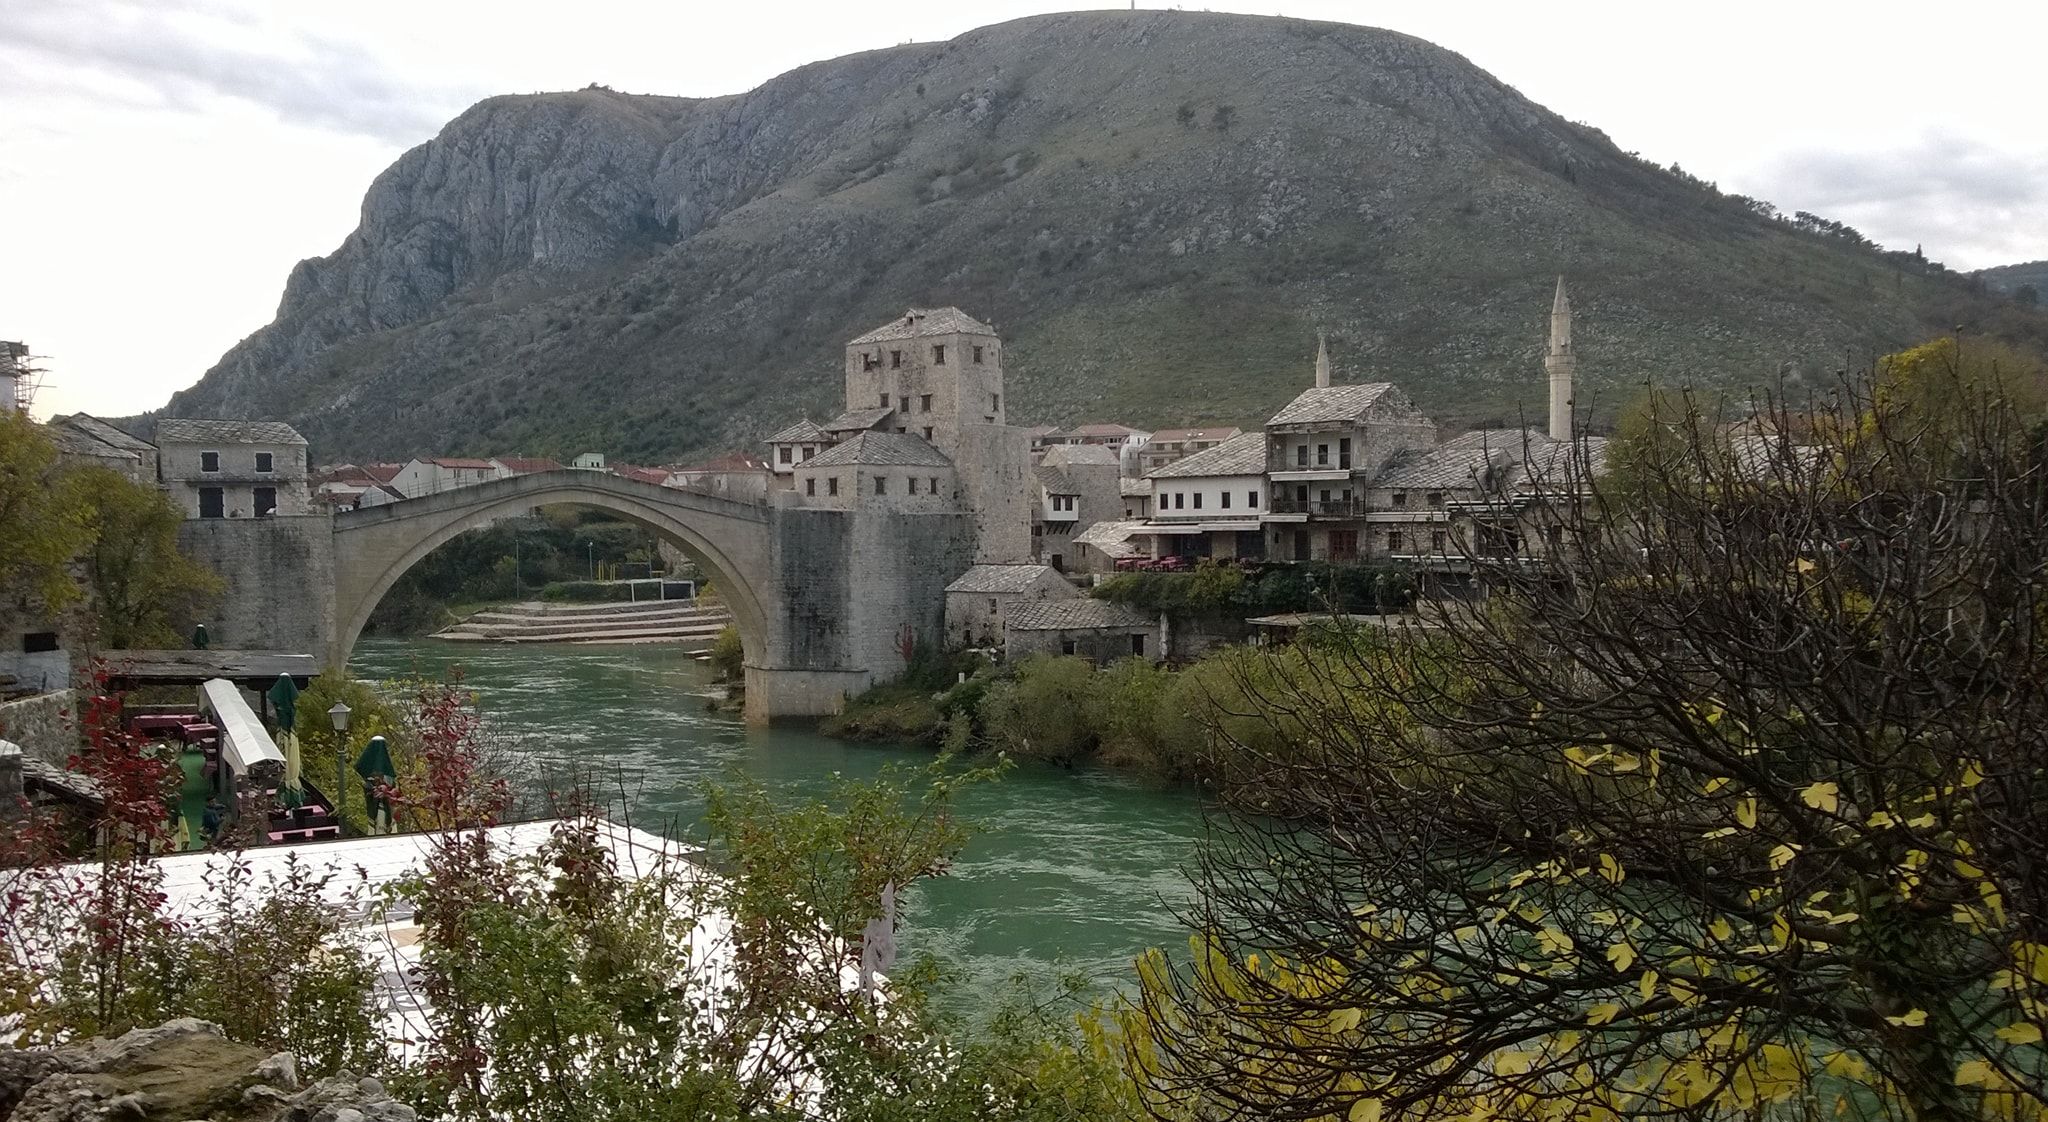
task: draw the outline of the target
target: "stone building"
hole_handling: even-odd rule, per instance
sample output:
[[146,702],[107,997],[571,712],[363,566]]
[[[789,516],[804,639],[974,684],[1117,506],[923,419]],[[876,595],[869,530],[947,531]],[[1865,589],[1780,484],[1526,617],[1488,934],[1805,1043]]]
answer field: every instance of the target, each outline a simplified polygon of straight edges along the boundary
[[1080,598],[1019,603],[1009,612],[1005,627],[1005,657],[1014,660],[1033,654],[1078,655],[1104,664],[1133,656],[1157,661],[1164,657],[1159,620],[1124,605],[1097,599]]
[[977,564],[946,587],[945,630],[948,645],[987,648],[1003,643],[1008,619],[1018,606],[1048,600],[1078,599],[1081,593],[1058,572],[1046,565],[1021,564]]
[[314,511],[310,490],[307,441],[290,426],[281,422],[167,418],[157,420],[155,432],[161,484],[189,519],[221,519],[305,515]]
[[489,459],[446,457],[424,457],[407,461],[390,482],[391,486],[408,498],[418,498],[506,477],[513,473],[499,462]]
[[1240,434],[1242,430],[1235,426],[1205,426],[1201,427],[1167,429],[1154,432],[1149,439],[1138,451],[1138,469],[1141,474],[1146,474],[1198,452],[1203,451]]
[[1073,535],[1099,522],[1117,520],[1122,513],[1121,466],[1117,450],[1105,445],[1075,444],[1048,448],[1034,473],[1037,486],[1037,503],[1032,527],[1033,559],[1066,572],[1074,560]]
[[898,433],[865,431],[827,449],[796,467],[794,486],[806,506],[845,510],[869,509],[932,513],[959,508],[960,490],[955,466],[936,448],[920,438]]
[[795,468],[836,443],[836,438],[818,425],[806,419],[798,422],[770,436],[767,441],[770,450],[769,461],[776,486],[787,489],[795,485]]
[[99,419],[80,413],[54,419],[44,428],[67,459],[92,463],[117,471],[132,482],[155,486],[159,476],[159,455],[155,446]]
[[1149,530],[1155,542],[1153,556],[1260,558],[1266,556],[1262,527],[1266,492],[1267,440],[1263,433],[1244,433],[1152,472],[1147,480],[1152,489]]

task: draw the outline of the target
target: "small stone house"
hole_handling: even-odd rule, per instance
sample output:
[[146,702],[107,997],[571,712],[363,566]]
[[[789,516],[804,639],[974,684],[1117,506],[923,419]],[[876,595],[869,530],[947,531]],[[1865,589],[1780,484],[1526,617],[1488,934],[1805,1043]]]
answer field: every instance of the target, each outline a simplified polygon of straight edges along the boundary
[[157,421],[155,430],[160,477],[165,490],[191,520],[305,515],[313,513],[307,441],[290,426],[281,422],[166,418]]
[[1007,619],[1018,606],[1052,600],[1078,599],[1080,592],[1057,571],[1048,566],[1032,564],[987,564],[974,566],[946,587],[946,626],[948,641],[971,647],[994,647],[1004,642]]
[[955,509],[958,485],[952,461],[920,437],[888,432],[863,431],[796,466],[794,483],[801,505],[843,510],[882,509],[913,513]]
[[1102,664],[1133,656],[1158,661],[1163,654],[1159,619],[1117,603],[1097,599],[1080,598],[1064,600],[1045,600],[1017,605],[1009,612],[1004,631],[1006,657],[1015,660],[1031,654],[1078,655]]

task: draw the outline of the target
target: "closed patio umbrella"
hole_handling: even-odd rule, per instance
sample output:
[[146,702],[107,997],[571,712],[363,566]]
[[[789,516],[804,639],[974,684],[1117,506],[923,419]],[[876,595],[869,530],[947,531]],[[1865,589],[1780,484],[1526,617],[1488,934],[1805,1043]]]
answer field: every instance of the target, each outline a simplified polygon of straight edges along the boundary
[[206,756],[198,746],[187,744],[175,761],[179,780],[177,810],[177,848],[182,851],[203,849],[209,838],[204,826],[205,811],[213,780],[206,774]]
[[205,623],[200,623],[195,626],[191,641],[193,648],[197,650],[203,650],[208,649],[210,640]]
[[371,738],[355,762],[354,768],[363,779],[366,811],[370,819],[372,833],[383,834],[391,832],[392,814],[390,803],[385,793],[397,777],[385,738],[380,735]]
[[302,757],[295,729],[296,707],[299,691],[291,677],[281,673],[267,693],[279,732],[278,740],[285,756],[284,776],[279,795],[281,804],[288,808],[296,808],[304,804],[303,784],[301,779]]

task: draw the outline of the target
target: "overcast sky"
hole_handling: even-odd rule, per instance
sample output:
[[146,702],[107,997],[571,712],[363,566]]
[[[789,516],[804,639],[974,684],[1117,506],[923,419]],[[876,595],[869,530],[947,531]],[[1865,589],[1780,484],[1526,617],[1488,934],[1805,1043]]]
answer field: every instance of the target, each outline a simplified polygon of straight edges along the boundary
[[[330,252],[355,225],[362,192],[378,172],[472,102],[492,94],[606,85],[624,91],[704,96],[740,92],[799,64],[860,50],[946,38],[979,25],[1068,6],[1047,0],[760,0],[720,4],[651,0],[0,0],[0,338],[26,340],[51,370],[37,414],[83,410],[119,416],[155,407],[200,376],[229,346],[270,320],[294,262]],[[1635,3],[1289,0],[1215,7],[1386,26],[1459,52],[1559,114],[1603,128],[1619,144],[1741,192],[1843,220],[1893,248],[1923,244],[1929,256],[1963,269],[2048,257],[2048,104],[2039,81],[2048,6],[2037,2]]]

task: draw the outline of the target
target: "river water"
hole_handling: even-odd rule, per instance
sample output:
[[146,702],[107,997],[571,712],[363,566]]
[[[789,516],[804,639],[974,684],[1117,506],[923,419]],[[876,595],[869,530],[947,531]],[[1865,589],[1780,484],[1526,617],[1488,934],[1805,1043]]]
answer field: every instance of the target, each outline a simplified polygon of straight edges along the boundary
[[[949,876],[928,882],[909,899],[899,942],[906,956],[929,951],[952,969],[958,982],[951,1004],[972,1014],[1016,972],[1079,971],[1105,991],[1129,980],[1131,958],[1147,947],[1185,945],[1172,911],[1189,893],[1180,870],[1191,858],[1200,818],[1194,796],[1108,772],[1020,765],[999,781],[963,792],[958,810],[980,829]],[[622,782],[635,825],[690,838],[701,813],[701,785],[741,772],[792,796],[823,795],[833,775],[870,776],[892,761],[915,766],[931,759],[930,750],[843,743],[800,728],[750,729],[733,715],[707,712],[705,701],[713,689],[708,668],[673,647],[456,644],[431,640],[365,639],[357,645],[350,670],[368,679],[440,675],[458,666],[493,726],[550,772],[593,773],[611,788]]]

